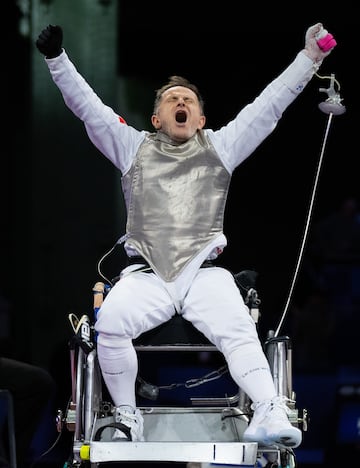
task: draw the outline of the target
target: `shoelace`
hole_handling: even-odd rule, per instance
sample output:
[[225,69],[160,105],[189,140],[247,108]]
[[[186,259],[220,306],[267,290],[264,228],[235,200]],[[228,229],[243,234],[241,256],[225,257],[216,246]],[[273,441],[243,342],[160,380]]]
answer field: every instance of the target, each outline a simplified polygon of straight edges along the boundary
[[259,403],[259,402],[251,404],[251,410],[255,410],[259,407],[264,405],[268,405],[268,411],[270,411],[277,407],[282,409],[286,411],[288,415],[291,411],[287,403],[292,403],[294,405],[295,401],[285,396],[278,396],[270,400],[266,400]]
[[135,413],[123,412],[117,412],[116,415],[116,421],[118,422],[122,422],[127,421],[131,423],[134,422],[136,422],[137,418],[137,416]]

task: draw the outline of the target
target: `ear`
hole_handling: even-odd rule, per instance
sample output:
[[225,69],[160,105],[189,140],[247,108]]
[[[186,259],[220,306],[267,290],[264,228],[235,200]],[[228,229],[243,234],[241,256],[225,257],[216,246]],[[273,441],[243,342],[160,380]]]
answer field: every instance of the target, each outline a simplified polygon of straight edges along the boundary
[[154,128],[157,130],[161,128],[161,124],[159,118],[158,119],[157,115],[153,114],[151,117],[151,122]]
[[200,118],[199,122],[198,129],[202,129],[205,125],[206,121],[206,118],[203,114]]

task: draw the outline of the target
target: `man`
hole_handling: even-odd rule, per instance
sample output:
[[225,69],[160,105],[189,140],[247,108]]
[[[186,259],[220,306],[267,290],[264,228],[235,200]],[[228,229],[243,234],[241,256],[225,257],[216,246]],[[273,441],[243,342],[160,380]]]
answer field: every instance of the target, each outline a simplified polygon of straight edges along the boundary
[[[138,365],[136,353],[131,341],[144,332],[159,325],[177,313],[194,324],[224,355],[233,379],[248,395],[253,403],[254,415],[244,434],[244,440],[270,446],[297,447],[301,442],[301,431],[289,422],[286,401],[277,395],[271,373],[253,321],[230,272],[211,264],[228,244],[223,231],[224,210],[232,173],[274,129],[283,112],[304,88],[336,43],[319,22],[306,31],[304,49],[299,52],[292,64],[227,125],[216,131],[205,128],[206,119],[201,96],[196,86],[181,76],[174,76],[157,91],[151,120],[156,132],[139,131],[126,124],[125,120],[103,103],[77,71],[62,46],[62,27],[50,25],[42,31],[35,44],[44,56],[52,77],[61,92],[66,104],[84,123],[89,137],[94,144],[120,171],[128,218],[123,243],[130,263],[121,273],[119,281],[112,287],[99,311],[95,327],[98,334],[97,349],[102,374],[116,408],[115,419],[117,426],[113,440],[143,440],[143,420],[140,410],[136,408],[135,387]],[[317,40],[326,38],[327,47],[320,48]]]

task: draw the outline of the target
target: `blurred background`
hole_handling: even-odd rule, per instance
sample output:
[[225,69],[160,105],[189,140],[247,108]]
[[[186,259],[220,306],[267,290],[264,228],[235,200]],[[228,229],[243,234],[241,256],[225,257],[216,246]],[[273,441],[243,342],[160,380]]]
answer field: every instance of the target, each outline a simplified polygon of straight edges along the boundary
[[[75,64],[103,101],[126,118],[127,124],[152,131],[150,120],[155,92],[173,73],[185,76],[197,84],[204,96],[208,127],[216,129],[226,124],[291,62],[303,45],[306,29],[320,20],[339,43],[302,95],[289,107],[273,133],[233,175],[225,218],[225,230],[229,244],[218,262],[235,272],[248,269],[258,272],[257,290],[261,299],[260,333],[265,340],[268,330],[277,328],[286,310],[281,332],[291,336],[293,347],[294,384],[299,407],[307,408],[312,418],[297,456],[302,466],[320,466],[333,460],[354,466],[360,450],[360,367],[358,345],[360,298],[360,188],[358,182],[358,78],[354,69],[358,52],[356,32],[360,23],[353,7],[343,3],[336,8],[320,5],[238,4],[225,0],[213,7],[207,2],[148,2],[105,0],[6,0],[1,3],[2,22],[7,31],[3,45],[3,145],[1,195],[2,199],[0,321],[1,353],[48,369],[58,384],[58,399],[53,406],[64,408],[70,395],[69,342],[72,334],[67,315],[92,314],[92,287],[99,278],[96,264],[124,232],[124,213],[119,174],[89,141],[82,123],[67,109],[34,42],[47,24],[61,24],[64,34],[64,47]],[[332,73],[336,79],[336,88],[347,111],[332,118],[317,106],[326,99]],[[120,249],[102,266],[109,278],[116,276],[124,259]],[[39,431],[33,450],[41,453],[56,433]],[[67,436],[54,452],[56,461],[69,449]]]

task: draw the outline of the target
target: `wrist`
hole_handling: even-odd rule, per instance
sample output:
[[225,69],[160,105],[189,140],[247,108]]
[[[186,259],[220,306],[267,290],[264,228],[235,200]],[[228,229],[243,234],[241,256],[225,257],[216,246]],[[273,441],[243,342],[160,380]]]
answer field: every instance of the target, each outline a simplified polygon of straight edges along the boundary
[[52,59],[57,57],[62,54],[63,49],[61,47],[60,49],[51,53],[46,55],[46,59]]
[[317,52],[310,48],[305,47],[303,50],[303,53],[309,58],[313,61],[313,63],[319,66],[322,62],[324,58],[324,53],[320,52],[322,51]]

